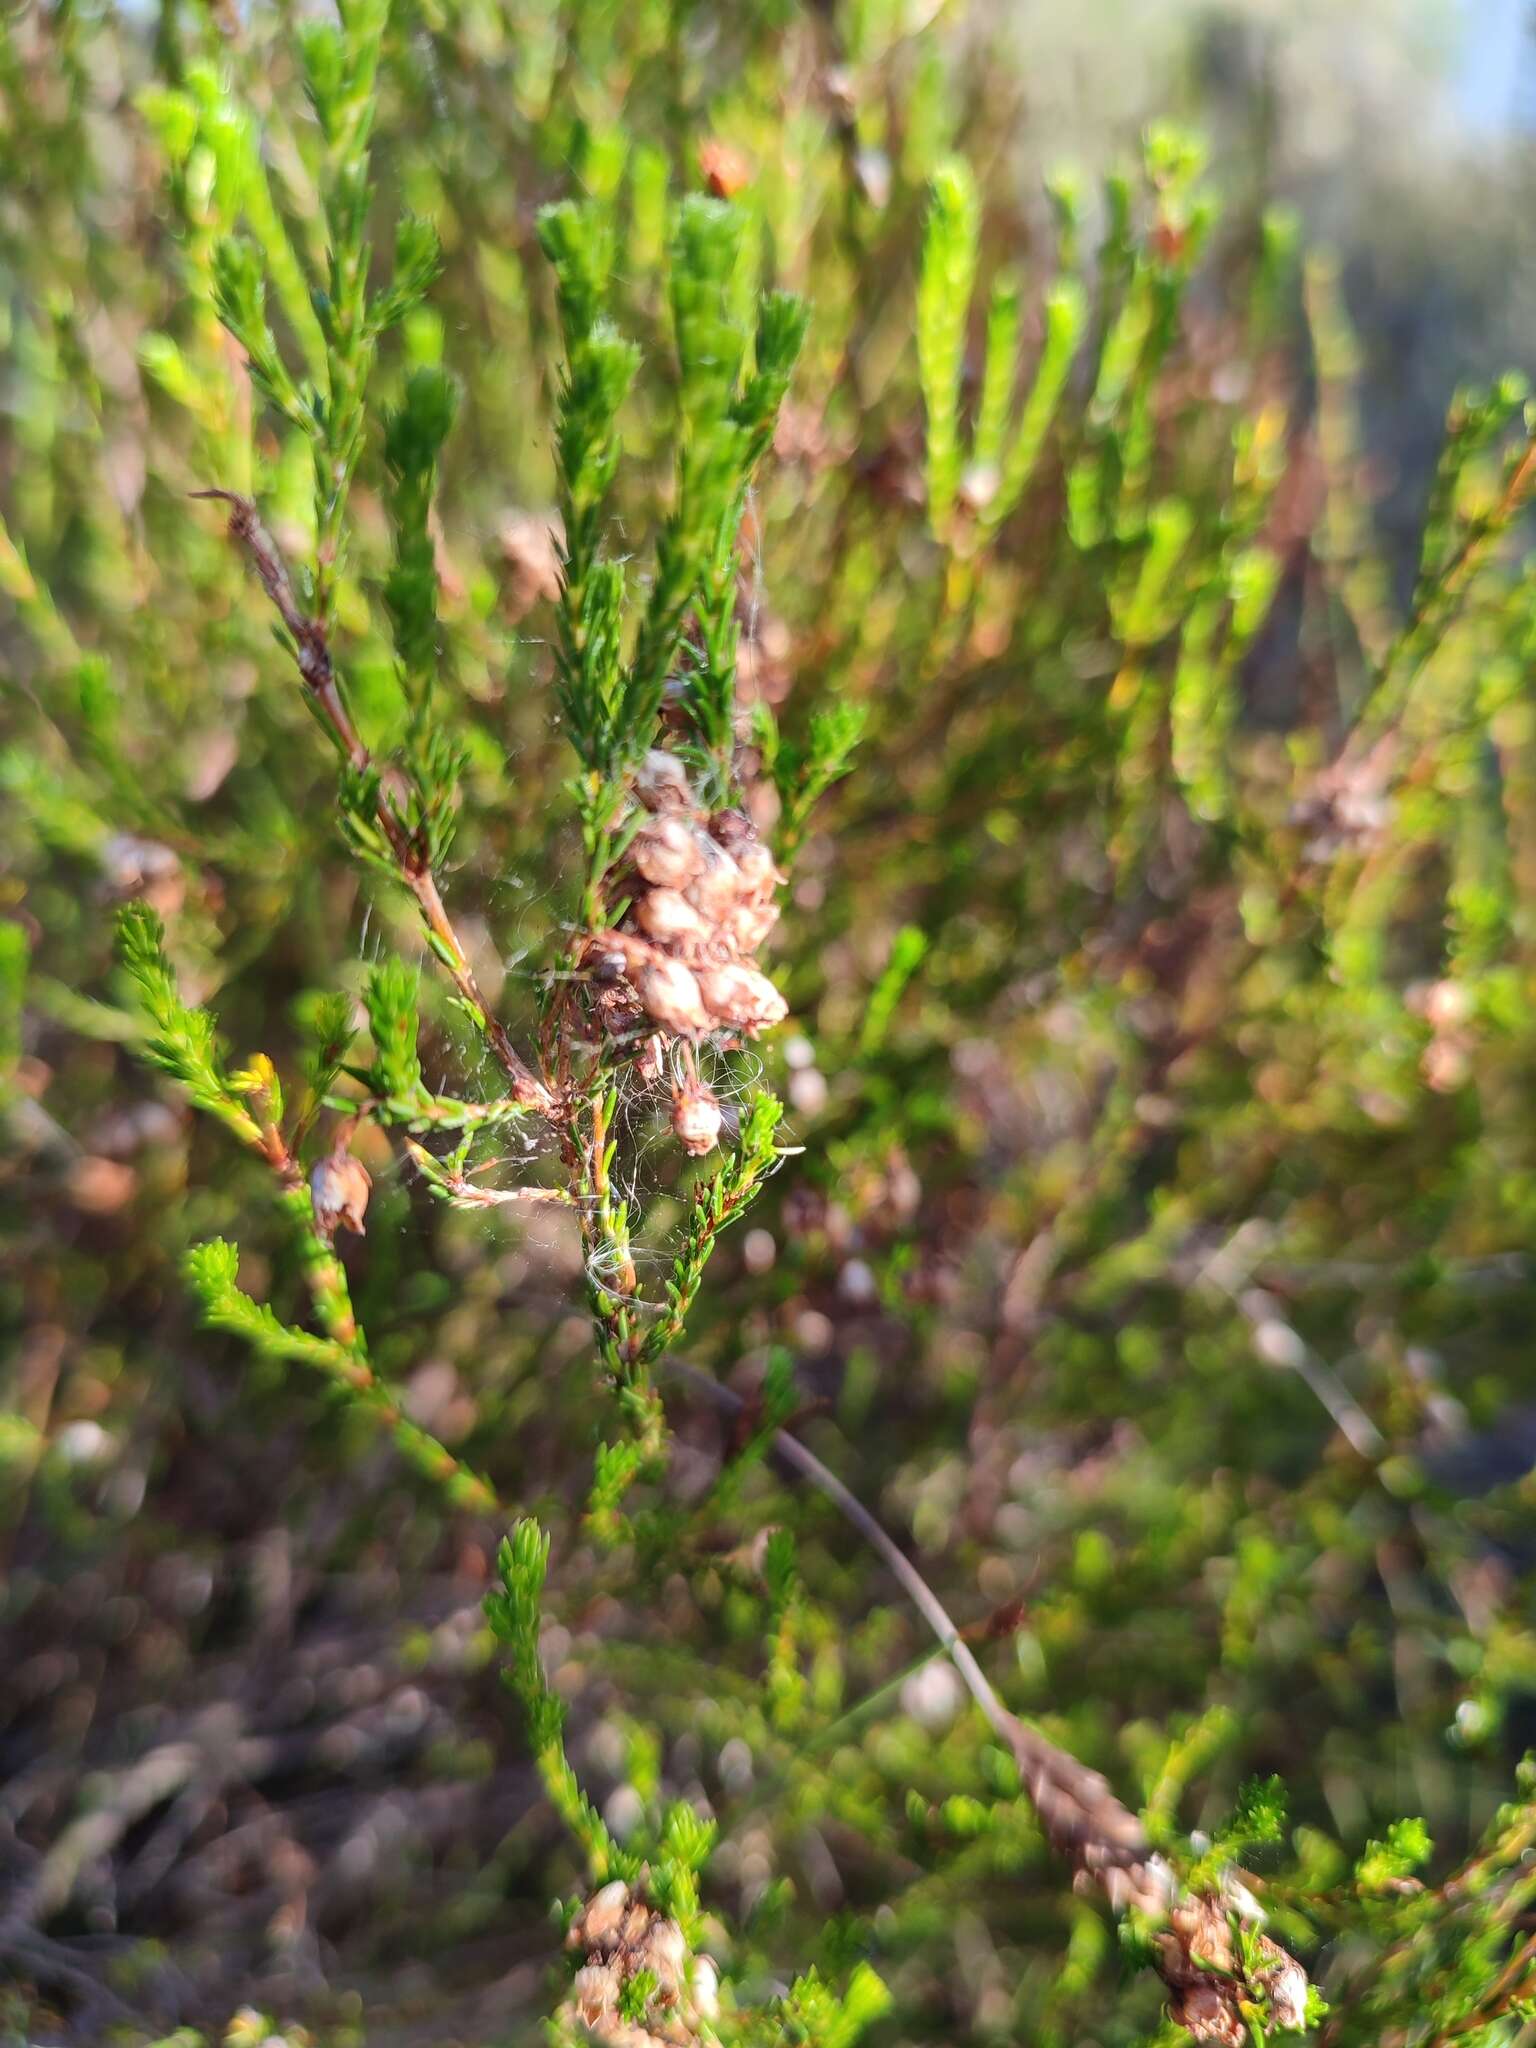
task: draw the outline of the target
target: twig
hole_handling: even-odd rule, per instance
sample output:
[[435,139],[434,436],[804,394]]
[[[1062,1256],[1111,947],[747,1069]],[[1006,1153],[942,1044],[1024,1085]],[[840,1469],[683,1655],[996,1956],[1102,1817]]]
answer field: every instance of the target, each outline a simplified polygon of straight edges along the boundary
[[[375,815],[402,883],[414,896],[434,954],[443,962],[461,997],[478,1021],[493,1054],[510,1081],[512,1095],[521,1106],[552,1116],[558,1106],[553,1095],[519,1054],[480,991],[466,951],[447,914],[435,876],[395,806],[399,780],[380,775]],[[211,489],[192,494],[229,505],[228,532],[245,553],[294,643],[296,664],[308,694],[349,768],[357,775],[369,774],[376,766],[352,724],[338,686],[324,625],[301,610],[279,550],[261,523],[253,501],[227,490]]]
[[[1007,1711],[941,1601],[881,1525],[836,1475],[785,1429],[773,1431],[774,1454],[820,1490],[887,1565],[943,1647],[988,1724],[1011,1751],[1048,1841],[1079,1875],[1099,1885],[1114,1912],[1134,1910],[1162,1923],[1151,1948],[1154,1964],[1170,1991],[1169,2016],[1201,2043],[1242,2041],[1255,2009],[1268,2013],[1281,2029],[1301,2029],[1307,2004],[1307,1976],[1298,1962],[1268,1937],[1254,1932],[1240,1948],[1232,1924],[1254,1913],[1251,1894],[1224,1879],[1208,1892],[1185,1893],[1168,1861],[1153,1850],[1140,1820],[1120,1801],[1104,1778]],[[664,1361],[671,1371],[734,1413],[748,1405],[735,1392],[671,1355]]]
[[[774,1453],[822,1492],[887,1565],[950,1658],[977,1707],[1016,1759],[1026,1788],[1053,1848],[1099,1884],[1117,1911],[1133,1906],[1152,1914],[1165,1913],[1175,1897],[1174,1875],[1164,1859],[1152,1850],[1140,1821],[1120,1802],[1106,1780],[1005,1709],[961,1633],[934,1592],[878,1521],[827,1466],[787,1430],[777,1429],[772,1437]],[[734,1391],[683,1361],[668,1356],[667,1369],[735,1413],[748,1405]]]

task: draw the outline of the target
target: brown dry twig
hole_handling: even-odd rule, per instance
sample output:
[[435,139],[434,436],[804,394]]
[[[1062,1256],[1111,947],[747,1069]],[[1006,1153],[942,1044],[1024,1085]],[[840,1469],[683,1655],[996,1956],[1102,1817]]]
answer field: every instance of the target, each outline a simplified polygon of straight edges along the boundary
[[[1051,1845],[1083,1880],[1098,1886],[1115,1912],[1135,1911],[1163,1923],[1153,1945],[1157,1968],[1171,1991],[1170,2014],[1199,2041],[1240,2048],[1252,2039],[1244,2007],[1270,2010],[1278,2027],[1303,2024],[1308,1981],[1302,1966],[1266,1936],[1248,1931],[1240,1943],[1234,1924],[1253,1913],[1250,1898],[1232,1889],[1211,1894],[1183,1894],[1171,1865],[1152,1848],[1141,1821],[1121,1802],[1105,1779],[1006,1709],[941,1601],[889,1534],[837,1476],[796,1438],[782,1428],[773,1433],[774,1454],[822,1492],[887,1565],[947,1653],[977,1707],[1017,1761],[1023,1783]],[[667,1357],[667,1369],[733,1413],[747,1406],[741,1395],[681,1360]]]
[[[443,961],[460,995],[479,1021],[492,1053],[508,1077],[514,1099],[523,1107],[554,1118],[560,1108],[554,1093],[519,1054],[480,991],[465,948],[447,915],[436,879],[421,847],[399,814],[399,777],[380,775],[375,820],[388,846],[400,879],[414,897],[435,954]],[[298,671],[311,700],[349,769],[364,775],[376,766],[355,730],[343,701],[323,624],[302,612],[278,548],[261,523],[253,501],[220,488],[193,494],[229,505],[228,531],[246,555],[293,642]]]

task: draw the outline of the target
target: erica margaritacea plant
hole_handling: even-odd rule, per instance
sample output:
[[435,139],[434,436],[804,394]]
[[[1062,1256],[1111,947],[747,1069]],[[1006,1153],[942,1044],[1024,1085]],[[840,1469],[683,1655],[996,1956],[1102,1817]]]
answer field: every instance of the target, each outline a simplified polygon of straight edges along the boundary
[[[455,414],[453,382],[438,368],[417,368],[383,423],[382,448],[394,557],[382,591],[406,719],[395,748],[376,756],[350,707],[340,640],[352,484],[375,416],[370,387],[380,340],[422,301],[438,264],[429,228],[402,224],[391,281],[372,290],[366,229],[372,89],[386,10],[357,3],[303,38],[306,84],[326,142],[320,188],[328,240],[325,276],[313,282],[322,345],[308,375],[290,368],[266,314],[272,251],[230,238],[212,255],[218,310],[271,411],[312,448],[314,555],[291,563],[252,498],[212,479],[202,495],[228,506],[228,530],[270,603],[299,688],[338,761],[338,820],[357,858],[415,904],[423,943],[488,1054],[502,1091],[482,1099],[429,1090],[417,1054],[417,968],[386,958],[369,972],[365,1004],[372,1057],[353,1057],[350,1004],[323,1005],[303,1091],[291,1105],[270,1059],[227,1067],[208,1011],[182,1002],[157,915],[140,903],[121,920],[121,963],[152,1028],[150,1057],[269,1166],[321,1333],[287,1325],[238,1288],[236,1248],[220,1240],[194,1250],[186,1269],[210,1325],[240,1332],[268,1357],[315,1366],[391,1430],[400,1446],[461,1505],[495,1509],[490,1487],[405,1416],[400,1396],[374,1370],[334,1245],[337,1230],[363,1235],[372,1179],[352,1147],[366,1125],[399,1132],[416,1171],[452,1206],[554,1201],[575,1213],[597,1355],[612,1396],[616,1442],[599,1445],[589,1520],[603,1541],[618,1541],[626,1493],[665,1468],[668,1433],[653,1368],[679,1342],[718,1233],[741,1215],[781,1157],[778,1101],[760,1087],[726,1109],[710,1082],[734,1049],[783,1020],[788,1006],[758,959],[777,919],[784,876],[745,804],[735,694],[738,552],[743,517],[805,329],[802,306],[774,293],[744,322],[734,290],[744,219],[719,199],[686,199],[675,211],[670,283],[678,378],[675,490],[643,594],[608,546],[607,501],[620,456],[619,417],[639,356],[605,316],[614,224],[601,202],[552,206],[540,226],[557,285],[565,357],[555,417],[561,544],[555,699],[578,769],[569,786],[585,858],[577,917],[549,963],[532,1042],[520,1048],[486,996],[444,898],[463,762],[442,707],[432,516],[436,467]],[[585,1848],[599,1890],[571,1925],[571,1946],[583,1960],[556,2027],[634,2044],[711,2038],[713,1965],[689,1952],[710,1828],[674,1807],[649,1858],[618,1846],[580,1792],[562,1746],[560,1706],[543,1681],[536,1639],[546,1540],[526,1521],[502,1550],[503,1591],[490,1602],[549,1793]],[[697,1172],[664,1290],[642,1288],[617,1150],[620,1101],[627,1124],[650,1101]],[[840,726],[789,767],[781,796],[793,818],[841,767],[853,735]],[[879,2002],[859,1979],[843,2001],[811,1983],[789,1995],[852,2034]],[[476,1146],[515,1133],[543,1178],[488,1184]]]
[[[378,436],[392,555],[381,593],[404,719],[387,749],[365,741],[348,682],[350,496],[378,419],[373,387],[380,347],[428,294],[439,260],[429,228],[402,222],[389,281],[375,288],[366,233],[372,86],[386,14],[359,3],[303,38],[306,81],[324,142],[319,193],[327,240],[324,274],[310,280],[319,336],[304,363],[292,368],[266,312],[301,253],[235,235],[212,252],[216,306],[273,418],[309,448],[314,478],[311,554],[294,560],[252,496],[213,476],[202,494],[227,506],[229,534],[266,596],[299,690],[336,758],[338,821],[358,861],[413,906],[422,944],[483,1052],[496,1089],[451,1095],[427,1084],[417,1047],[418,966],[387,956],[369,970],[364,1002],[371,1055],[356,1056],[351,1006],[339,996],[315,1013],[311,1061],[293,1100],[264,1054],[231,1071],[207,1011],[182,1003],[157,917],[142,904],[124,915],[121,959],[154,1029],[150,1055],[268,1167],[319,1330],[290,1326],[239,1288],[233,1245],[201,1245],[186,1268],[209,1324],[241,1333],[266,1356],[320,1369],[459,1504],[501,1515],[491,1487],[416,1423],[373,1363],[334,1242],[364,1232],[373,1178],[354,1148],[370,1128],[395,1134],[424,1183],[454,1208],[545,1202],[568,1210],[579,1237],[593,1346],[611,1417],[596,1450],[585,1526],[600,1546],[657,1554],[680,1530],[663,1492],[671,1448],[658,1371],[672,1367],[719,1233],[742,1216],[784,1157],[781,1102],[758,1081],[731,1078],[745,1047],[788,1015],[769,951],[793,854],[816,796],[847,767],[861,722],[843,703],[820,706],[793,743],[762,704],[744,721],[736,693],[743,525],[806,329],[805,308],[785,293],[742,297],[743,213],[721,198],[690,196],[674,207],[667,268],[675,370],[672,485],[644,578],[618,544],[611,505],[639,352],[609,315],[616,221],[603,196],[548,207],[538,230],[555,282],[562,355],[553,419],[559,534],[552,711],[576,759],[565,792],[581,841],[574,915],[551,937],[526,1038],[500,1016],[448,904],[465,762],[444,690],[433,491],[456,411],[453,379],[434,363],[412,369]],[[775,1995],[738,1996],[705,1945],[729,1948],[699,1903],[714,1827],[680,1801],[621,1843],[583,1792],[564,1744],[565,1705],[544,1674],[539,1633],[549,1538],[525,1517],[502,1546],[489,1610],[547,1793],[584,1855],[589,1892],[569,1910],[570,1987],[553,2024],[557,2038],[640,2048],[716,2040],[850,2042],[885,2004],[878,1977],[861,1964],[836,1991],[809,1974]],[[1006,1710],[945,1611],[873,1517],[790,1432],[782,1387],[756,1421],[753,1443],[819,1488],[894,1573],[954,1663],[1060,1856],[1146,1931],[1176,2019],[1198,2039],[1227,2042],[1236,2027],[1301,2025],[1307,1990],[1300,1969],[1248,1920],[1245,1895],[1219,1872],[1186,1886],[1102,1778]],[[989,377],[970,484],[983,543],[1021,495],[1038,457],[1082,320],[1081,294],[1064,287],[1051,302],[1044,364],[1016,424],[1001,369]],[[943,185],[929,242],[918,342],[929,389],[953,412],[959,332],[973,267],[974,202],[958,176]],[[634,1131],[667,1131],[690,1173],[662,1287],[647,1285]],[[960,499],[958,440],[935,431],[928,456],[935,522],[947,529]],[[769,1584],[793,1638],[794,1570],[784,1546],[770,1547]],[[1003,291],[988,328],[997,362],[1011,364],[1018,310]]]
[[[322,1334],[288,1326],[238,1288],[233,1246],[203,1245],[187,1266],[210,1323],[241,1331],[270,1357],[311,1363],[380,1419],[417,1463],[464,1504],[492,1507],[490,1488],[411,1421],[372,1365],[333,1239],[363,1233],[372,1177],[352,1148],[365,1125],[398,1131],[417,1172],[452,1206],[551,1201],[569,1208],[579,1232],[596,1354],[613,1399],[614,1435],[598,1447],[587,1521],[609,1547],[628,1534],[627,1496],[665,1473],[669,1434],[655,1373],[680,1343],[718,1233],[741,1216],[782,1157],[779,1102],[758,1085],[738,1104],[716,1090],[736,1050],[788,1014],[764,953],[780,914],[784,867],[815,795],[847,765],[858,722],[834,708],[812,720],[806,745],[790,747],[763,710],[748,733],[736,709],[739,557],[744,517],[806,327],[798,301],[771,293],[744,319],[737,284],[744,218],[724,200],[692,197],[676,208],[669,270],[677,381],[674,484],[647,586],[612,549],[608,506],[621,455],[620,420],[639,357],[606,312],[615,224],[601,199],[550,207],[539,232],[555,276],[563,351],[554,431],[561,535],[554,689],[577,769],[568,786],[584,853],[577,915],[548,964],[533,1037],[521,1047],[486,996],[444,895],[463,768],[441,693],[432,489],[456,407],[447,374],[419,367],[384,421],[382,453],[394,555],[382,592],[406,718],[396,746],[380,756],[360,737],[339,642],[351,482],[367,446],[378,344],[429,290],[437,259],[427,228],[402,227],[391,282],[371,291],[364,228],[370,88],[384,16],[361,6],[305,41],[309,87],[327,142],[322,194],[330,243],[317,376],[290,372],[265,310],[269,270],[252,244],[230,240],[214,256],[219,310],[269,407],[313,449],[314,558],[291,564],[252,499],[212,479],[205,494],[228,504],[230,531],[271,605],[299,687],[338,760],[338,818],[357,858],[414,903],[423,940],[501,1080],[495,1096],[447,1095],[427,1086],[416,1049],[416,970],[389,959],[371,969],[365,999],[372,1058],[357,1060],[345,1004],[323,1010],[304,1092],[292,1110],[270,1060],[227,1069],[209,1015],[181,1003],[153,913],[137,908],[123,922],[123,962],[155,1024],[154,1057],[270,1167]],[[547,1539],[525,1521],[500,1553],[501,1590],[489,1602],[548,1792],[585,1851],[594,1890],[569,1924],[576,1974],[555,2028],[628,2048],[807,2028],[816,2040],[851,2039],[883,2001],[874,1975],[858,1971],[840,1995],[808,1978],[768,2007],[722,2003],[713,1960],[700,1948],[698,1881],[713,1833],[686,1805],[669,1809],[651,1842],[618,1843],[579,1789],[537,1647]],[[1212,1889],[1181,1899],[1170,1872],[1104,1781],[1005,1711],[944,1612],[871,1517],[781,1428],[768,1436],[896,1570],[1016,1762],[1050,1840],[1112,1903],[1163,1926],[1152,1955],[1196,2038],[1218,2040],[1240,1997],[1282,2026],[1294,2022],[1290,1965]],[[619,1135],[647,1102],[697,1169],[663,1290],[646,1289]],[[511,1184],[475,1153],[515,1133],[527,1165]],[[739,779],[749,736],[774,790],[766,811]],[[1030,461],[1013,445],[1005,461],[1008,492],[1020,489]],[[777,811],[781,848],[762,830]]]

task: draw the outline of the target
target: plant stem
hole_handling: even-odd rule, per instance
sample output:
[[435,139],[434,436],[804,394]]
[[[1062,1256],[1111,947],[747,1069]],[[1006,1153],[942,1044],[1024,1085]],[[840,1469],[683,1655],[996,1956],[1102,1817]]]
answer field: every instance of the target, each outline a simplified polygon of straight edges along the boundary
[[[374,819],[388,846],[399,879],[415,898],[432,953],[441,961],[510,1082],[513,1098],[522,1106],[553,1118],[557,1111],[556,1096],[523,1059],[481,993],[466,951],[445,910],[436,878],[398,812],[398,783],[385,773],[379,779]],[[251,500],[225,490],[207,490],[194,495],[218,499],[229,505],[229,535],[242,547],[292,639],[300,677],[350,771],[359,776],[371,773],[375,764],[353,726],[338,687],[325,629],[320,620],[306,616],[297,605],[287,571]]]
[[[1164,1911],[1173,1898],[1173,1872],[1152,1850],[1140,1822],[1116,1797],[1106,1780],[1007,1711],[942,1602],[874,1516],[822,1461],[785,1429],[773,1433],[774,1453],[822,1492],[885,1563],[940,1642],[988,1724],[1011,1751],[1047,1835],[1058,1852],[1100,1884],[1116,1910],[1132,1905],[1154,1912]],[[665,1367],[723,1407],[739,1413],[747,1405],[741,1396],[701,1371],[671,1356]]]

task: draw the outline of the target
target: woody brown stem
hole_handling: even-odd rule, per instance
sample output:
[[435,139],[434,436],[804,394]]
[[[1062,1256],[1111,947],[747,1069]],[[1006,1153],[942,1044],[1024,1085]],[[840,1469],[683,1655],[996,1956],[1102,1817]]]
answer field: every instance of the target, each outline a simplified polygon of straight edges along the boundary
[[[1251,1939],[1252,1967],[1240,1956],[1230,1925],[1241,1912],[1238,1896],[1224,1882],[1208,1892],[1185,1893],[1169,1863],[1152,1848],[1140,1820],[1120,1801],[1104,1778],[1005,1709],[963,1636],[934,1592],[887,1532],[838,1477],[785,1429],[772,1433],[774,1453],[819,1489],[889,1567],[942,1646],[987,1722],[1015,1757],[1023,1784],[1049,1843],[1080,1875],[1098,1885],[1114,1912],[1137,1911],[1163,1923],[1153,1945],[1153,1960],[1171,1995],[1169,2014],[1200,2043],[1239,2044],[1252,2033],[1248,2019],[1255,2010],[1269,2011],[1282,2029],[1302,2026],[1308,1981],[1299,1963],[1265,1935]],[[733,1390],[671,1356],[667,1367],[724,1407],[739,1411],[747,1405]]]
[[[1152,1850],[1139,1820],[1119,1801],[1106,1780],[1005,1709],[965,1639],[930,1586],[873,1515],[826,1465],[785,1429],[773,1432],[774,1453],[822,1492],[886,1564],[947,1653],[979,1710],[1015,1757],[1026,1788],[1053,1848],[1099,1884],[1117,1910],[1133,1905],[1153,1913],[1164,1911],[1173,1899],[1172,1871]],[[739,1412],[746,1404],[734,1391],[680,1360],[668,1357],[667,1368],[722,1406]]]
[[[444,907],[437,881],[400,816],[394,800],[400,783],[382,775],[375,815],[400,879],[415,899],[431,947],[475,1017],[495,1059],[507,1075],[514,1099],[523,1107],[553,1117],[558,1107],[553,1093],[523,1059],[481,993],[466,952]],[[214,488],[193,494],[229,505],[228,531],[246,555],[294,643],[296,663],[303,684],[349,767],[357,774],[367,773],[375,764],[351,722],[338,686],[323,622],[304,613],[295,599],[291,581],[277,547],[261,523],[253,501],[234,493]]]

